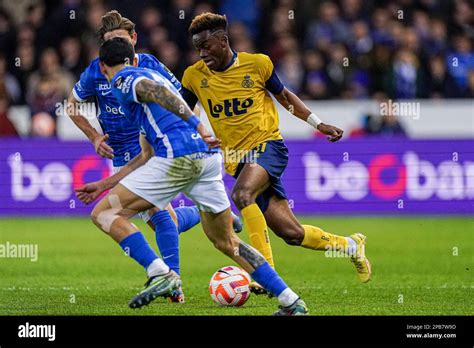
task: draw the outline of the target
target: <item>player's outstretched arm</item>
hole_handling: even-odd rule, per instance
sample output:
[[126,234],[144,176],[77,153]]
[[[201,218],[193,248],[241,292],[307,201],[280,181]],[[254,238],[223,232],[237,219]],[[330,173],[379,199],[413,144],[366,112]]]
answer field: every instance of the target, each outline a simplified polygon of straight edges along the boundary
[[221,141],[213,136],[212,135],[194,114],[184,99],[179,95],[173,92],[163,84],[159,84],[152,80],[148,79],[142,79],[137,84],[135,88],[136,95],[139,102],[146,103],[150,102],[159,104],[169,111],[180,117],[185,121],[191,124],[198,132],[204,141],[208,144],[210,148],[214,148],[220,146]]
[[143,135],[140,135],[141,153],[130,161],[116,173],[111,176],[98,181],[86,184],[79,188],[75,189],[77,197],[86,204],[89,204],[99,197],[101,193],[116,186],[122,179],[132,172],[146,163],[154,154],[154,150]]
[[80,113],[80,103],[74,96],[72,92],[68,99],[67,109],[67,114],[78,128],[84,133],[94,146],[96,153],[102,157],[112,159],[113,157],[113,150],[109,145],[105,144],[108,139],[108,135],[102,135],[96,131],[96,130],[89,122],[85,116]]
[[311,111],[304,103],[300,98],[286,88],[286,87],[285,86],[280,94],[274,94],[275,97],[280,104],[292,114],[302,120],[308,123],[325,135],[328,135],[328,140],[333,142],[337,141],[341,138],[343,134],[342,130],[334,126],[322,123],[322,121],[315,115]]

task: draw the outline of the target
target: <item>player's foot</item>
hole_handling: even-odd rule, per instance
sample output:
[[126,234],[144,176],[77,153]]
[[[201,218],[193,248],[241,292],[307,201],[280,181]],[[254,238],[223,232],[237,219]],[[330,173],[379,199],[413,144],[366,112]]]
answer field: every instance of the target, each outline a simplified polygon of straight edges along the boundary
[[159,296],[163,296],[180,287],[181,286],[181,282],[180,278],[174,271],[170,270],[171,271],[163,275],[154,276],[149,278],[145,285],[144,289],[131,300],[129,304],[129,308],[139,308],[143,306],[147,305]]
[[234,232],[239,233],[242,231],[243,227],[243,225],[241,221],[239,216],[232,212],[231,213],[232,220]]
[[297,299],[293,304],[287,307],[281,306],[278,307],[281,308],[272,315],[276,316],[295,316],[308,315],[309,311],[304,301],[300,299]]
[[250,292],[256,295],[266,295],[271,298],[271,297],[275,296],[269,292],[257,282],[252,282],[249,284],[249,288]]
[[183,303],[185,302],[185,298],[184,293],[181,286],[176,289],[173,290],[169,293],[164,295],[164,297],[168,298],[171,303]]
[[358,276],[360,281],[364,283],[369,281],[371,278],[371,265],[368,259],[365,254],[366,236],[360,233],[356,233],[349,236],[356,242],[357,246],[355,256],[351,256],[351,262],[355,265]]

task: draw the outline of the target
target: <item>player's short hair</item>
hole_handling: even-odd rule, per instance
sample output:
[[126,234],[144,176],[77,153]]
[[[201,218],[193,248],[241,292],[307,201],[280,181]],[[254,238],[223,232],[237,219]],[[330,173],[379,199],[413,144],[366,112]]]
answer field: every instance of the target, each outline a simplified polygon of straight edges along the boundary
[[101,42],[104,42],[104,37],[105,33],[121,29],[125,30],[132,36],[135,32],[135,25],[132,21],[127,18],[123,17],[119,12],[115,10],[111,10],[101,17],[102,23],[101,27],[98,29],[97,34]]
[[133,47],[131,43],[127,40],[123,38],[118,37],[105,41],[102,45],[100,49],[99,56],[100,61],[111,67],[121,64],[132,64],[135,55]]
[[228,25],[227,19],[225,15],[221,15],[209,12],[205,12],[196,16],[192,21],[189,28],[189,33],[192,35],[199,33],[206,30],[210,30],[211,32],[216,30],[221,29],[227,32],[227,23]]

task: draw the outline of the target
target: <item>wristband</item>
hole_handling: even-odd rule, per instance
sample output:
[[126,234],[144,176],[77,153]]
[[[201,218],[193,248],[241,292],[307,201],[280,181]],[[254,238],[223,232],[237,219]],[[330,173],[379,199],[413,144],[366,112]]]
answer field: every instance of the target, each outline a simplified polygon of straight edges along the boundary
[[314,113],[311,113],[308,117],[306,122],[315,128],[317,128],[319,124],[323,123],[322,122],[322,120],[317,117]]
[[190,117],[187,121],[191,126],[193,129],[197,129],[197,127],[201,121],[200,120],[197,116],[194,115]]

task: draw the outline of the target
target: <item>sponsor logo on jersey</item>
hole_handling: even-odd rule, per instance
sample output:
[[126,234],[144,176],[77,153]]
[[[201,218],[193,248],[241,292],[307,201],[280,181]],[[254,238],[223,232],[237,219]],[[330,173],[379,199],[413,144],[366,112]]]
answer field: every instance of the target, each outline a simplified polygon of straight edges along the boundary
[[253,105],[253,98],[247,98],[243,100],[239,100],[237,97],[232,99],[227,99],[220,103],[214,105],[210,99],[208,99],[208,104],[210,112],[212,117],[219,118],[222,112],[228,117],[233,116],[237,116],[241,115],[246,114],[249,107]]
[[117,107],[111,106],[110,106],[106,104],[105,106],[105,110],[108,114],[109,113],[116,115],[125,115],[123,111],[122,106]]
[[104,83],[100,83],[98,86],[98,90],[100,91],[102,96],[105,96],[111,93],[111,85],[108,83],[102,84]]
[[107,83],[105,84],[100,83],[98,86],[98,90],[102,91],[105,90],[109,90],[111,89],[111,85]]

